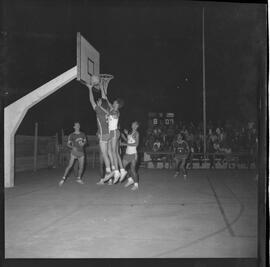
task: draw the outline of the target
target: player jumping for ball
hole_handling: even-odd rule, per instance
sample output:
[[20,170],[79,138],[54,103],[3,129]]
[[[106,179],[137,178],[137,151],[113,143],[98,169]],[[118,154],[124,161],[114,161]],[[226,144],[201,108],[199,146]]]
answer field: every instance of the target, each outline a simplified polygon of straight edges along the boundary
[[75,122],[73,127],[75,131],[71,134],[68,137],[67,147],[71,148],[70,159],[69,163],[65,170],[63,178],[59,181],[59,186],[62,186],[66,180],[67,176],[75,161],[76,160],[78,160],[79,164],[79,169],[78,176],[76,180],[76,181],[81,184],[85,184],[84,183],[81,178],[82,176],[84,166],[85,156],[84,147],[86,143],[86,137],[84,133],[80,131],[80,124],[79,122]]
[[[127,136],[122,135],[123,139],[128,143],[124,143],[121,145],[125,145],[127,146],[125,156],[124,154],[123,161],[123,165],[125,169],[130,163],[130,165],[131,175],[131,176],[133,176],[128,178],[128,182],[125,184],[125,188],[133,184],[133,187],[130,189],[134,191],[139,189],[138,188],[138,175],[136,169],[137,162],[138,158],[137,149],[139,142],[139,134],[137,130],[140,124],[136,121],[134,121],[131,126],[131,131],[129,134],[126,130],[125,133]],[[121,179],[120,177],[120,182],[124,181],[124,177]]]
[[[111,160],[112,166],[112,171],[114,171],[114,183],[117,183],[120,178],[123,179],[127,173],[123,166],[120,155],[119,154],[119,142],[120,132],[118,128],[118,124],[120,115],[119,109],[124,106],[123,105],[123,101],[120,99],[115,100],[112,105],[106,96],[107,101],[110,107],[110,111],[108,115],[108,122],[109,130],[111,138],[108,143],[109,147],[109,155]],[[108,181],[109,178],[104,178],[104,182]]]
[[98,129],[99,143],[100,148],[104,161],[106,169],[105,177],[101,182],[105,179],[109,180],[114,174],[114,172],[112,172],[110,164],[110,160],[108,156],[108,143],[111,138],[108,126],[107,115],[108,117],[108,111],[104,105],[103,100],[104,98],[104,93],[102,89],[102,97],[103,99],[99,99],[96,104],[96,102],[95,102],[92,89],[94,87],[91,85],[86,85],[89,89],[89,96],[90,102],[95,112],[96,112]]
[[[175,171],[176,169],[175,177],[179,175],[181,170],[185,179],[187,176],[186,165],[186,161],[190,150],[188,144],[184,139],[183,141],[183,135],[182,133],[178,133],[176,141],[173,144],[174,159],[176,166]],[[179,168],[180,165],[180,170]],[[181,162],[181,166],[180,164]]]

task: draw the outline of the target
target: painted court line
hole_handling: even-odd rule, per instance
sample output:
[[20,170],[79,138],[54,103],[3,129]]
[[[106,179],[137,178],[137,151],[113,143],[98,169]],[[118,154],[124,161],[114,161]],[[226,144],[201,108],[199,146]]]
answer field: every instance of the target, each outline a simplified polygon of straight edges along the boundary
[[[227,230],[228,228],[227,224],[226,226],[216,231],[201,237],[186,244],[176,247],[176,248],[161,252],[152,256],[154,258],[158,258],[163,257],[171,253],[176,252],[179,250],[184,249],[201,242],[206,240],[210,238]],[[228,225],[232,231],[231,226],[237,222],[241,216],[244,210],[244,206],[238,198],[233,192],[231,192],[234,198],[240,203],[241,207],[239,212],[235,219],[229,223],[228,221]],[[238,235],[240,236],[235,235],[231,237],[246,238],[256,238],[256,236],[244,236]],[[211,183],[209,184],[213,186]]]
[[227,217],[226,216],[225,212],[222,205],[216,192],[212,183],[213,182],[211,182],[209,177],[207,177],[207,179],[214,195],[220,211],[224,220],[228,230],[231,236],[235,236],[235,234],[232,228],[231,227],[231,226]]

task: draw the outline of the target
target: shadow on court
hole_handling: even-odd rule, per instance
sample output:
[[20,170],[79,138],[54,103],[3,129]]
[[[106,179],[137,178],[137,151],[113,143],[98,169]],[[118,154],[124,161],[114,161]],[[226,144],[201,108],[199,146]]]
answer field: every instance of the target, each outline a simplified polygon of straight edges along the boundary
[[156,258],[183,257],[222,257],[226,258],[249,257],[257,257],[257,185],[254,179],[254,171],[217,170],[219,171],[199,170],[190,171],[186,181],[180,176],[174,179],[172,171],[140,169],[140,190],[133,192],[122,184],[97,186],[99,176],[97,170],[87,170],[84,176],[85,185],[76,184],[73,174],[62,187],[58,187],[58,182],[62,175],[64,170],[43,170],[36,172],[26,172],[17,174],[14,188],[5,189],[5,258],[117,258],[145,258],[152,257]]

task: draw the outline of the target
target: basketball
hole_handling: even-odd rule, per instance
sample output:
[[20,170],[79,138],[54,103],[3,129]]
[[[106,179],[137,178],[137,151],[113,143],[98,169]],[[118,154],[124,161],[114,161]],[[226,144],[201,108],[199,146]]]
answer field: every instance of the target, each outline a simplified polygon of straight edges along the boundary
[[94,74],[91,78],[91,81],[92,85],[95,85],[99,84],[99,77],[95,75]]

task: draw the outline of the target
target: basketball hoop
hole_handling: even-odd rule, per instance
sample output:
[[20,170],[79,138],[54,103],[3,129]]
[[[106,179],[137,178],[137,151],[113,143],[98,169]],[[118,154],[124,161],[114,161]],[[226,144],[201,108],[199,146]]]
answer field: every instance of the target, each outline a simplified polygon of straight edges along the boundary
[[96,86],[95,87],[100,90],[101,90],[101,88],[103,89],[106,95],[107,95],[107,91],[108,85],[110,81],[110,80],[114,78],[114,76],[109,74],[100,74],[99,77],[100,81],[98,85]]

